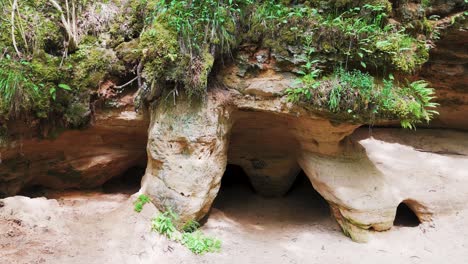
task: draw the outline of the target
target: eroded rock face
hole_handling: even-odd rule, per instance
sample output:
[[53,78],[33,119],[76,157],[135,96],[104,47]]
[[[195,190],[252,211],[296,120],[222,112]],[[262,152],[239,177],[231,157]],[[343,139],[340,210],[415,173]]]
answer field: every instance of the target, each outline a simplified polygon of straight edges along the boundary
[[210,95],[199,105],[189,100],[179,98],[175,106],[170,102],[163,102],[156,105],[152,111],[151,121],[148,138],[148,164],[145,176],[142,181],[142,191],[148,194],[160,210],[171,208],[179,214],[182,221],[193,219],[199,219],[207,213],[220,187],[220,181],[227,164],[227,156],[228,136],[230,125],[229,117],[230,113],[229,109],[224,108],[214,95]]
[[68,130],[60,134],[54,139],[39,139],[35,137],[15,140],[0,148],[1,157],[0,172],[0,196],[8,196],[17,194],[23,187],[37,185],[56,189],[77,188],[90,188],[97,187],[114,177],[121,175],[128,169],[135,166],[145,166],[146,160],[145,146],[148,122],[144,116],[135,112],[132,104],[128,106],[96,113],[94,124],[84,130]]
[[[285,98],[268,96],[255,99],[250,95],[242,95],[236,90],[213,90],[209,91],[205,100],[198,104],[179,98],[175,105],[162,100],[155,105],[152,111],[148,145],[148,166],[142,184],[142,191],[148,194],[159,208],[163,210],[169,207],[178,213],[182,222],[192,219],[199,219],[206,215],[217,193],[227,162],[241,166],[249,177],[254,188],[261,194],[267,196],[280,196],[288,191],[300,170],[296,154],[303,148],[327,154],[339,152],[341,148],[339,142],[359,125],[347,124],[333,124],[328,120],[290,103]],[[261,76],[261,82],[268,82],[268,78]],[[277,79],[273,77],[271,81],[275,83]],[[249,82],[260,81],[253,78]]]
[[466,209],[465,202],[468,197],[465,191],[468,185],[468,179],[466,175],[468,168],[468,135],[465,133],[435,130],[413,132],[394,129],[379,129],[371,131],[373,137],[369,137],[367,130],[363,129],[353,134],[350,140],[355,142],[349,145],[349,149],[341,155],[334,157],[328,157],[308,152],[303,152],[299,162],[310,179],[314,187],[330,204],[334,215],[346,234],[350,235],[353,240],[360,241],[367,241],[370,230],[382,231],[392,227],[397,207],[402,202],[408,205],[414,212],[422,223],[440,215],[454,213],[459,210]]
[[[445,31],[440,41],[436,42],[436,47],[430,51],[430,59],[421,70],[419,75],[430,82],[432,87],[436,88],[437,101],[441,104],[437,109],[440,114],[435,120],[430,123],[432,127],[454,128],[468,130],[468,115],[465,114],[468,112],[468,91],[467,87],[468,79],[468,59],[466,47],[468,44],[468,32],[466,29],[468,26],[468,22],[465,18],[464,27],[455,27],[449,30]],[[443,21],[440,23],[452,23],[450,19]]]
[[425,130],[414,132],[397,129],[357,129],[359,124],[335,123],[317,113],[289,103],[286,98],[260,92],[253,94],[245,89],[245,83],[265,83],[266,91],[280,79],[285,82],[284,77],[261,74],[257,76],[240,77],[236,74],[223,76],[227,89],[211,89],[202,104],[194,105],[182,100],[173,105],[168,105],[162,101],[157,103],[153,110],[148,147],[149,164],[143,182],[142,191],[150,195],[154,203],[162,210],[170,207],[180,215],[182,221],[201,218],[206,215],[218,191],[221,178],[227,163],[236,164],[243,168],[257,192],[265,196],[280,196],[287,192],[301,169],[306,173],[315,188],[329,203],[333,214],[345,233],[355,241],[366,242],[372,232],[388,230],[393,226],[397,207],[401,203],[408,205],[422,222],[431,220],[439,215],[452,213],[466,208],[464,202],[468,198],[463,190],[468,187],[468,178],[464,177],[468,168],[468,137],[466,133],[437,130]]

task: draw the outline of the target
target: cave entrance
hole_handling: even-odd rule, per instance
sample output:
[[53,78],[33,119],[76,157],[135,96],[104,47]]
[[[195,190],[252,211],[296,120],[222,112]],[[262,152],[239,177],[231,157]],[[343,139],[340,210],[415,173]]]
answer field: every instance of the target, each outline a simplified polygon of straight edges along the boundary
[[24,188],[18,195],[24,196],[32,198],[44,197],[52,199],[73,194],[81,195],[80,194],[86,195],[86,193],[118,194],[131,195],[137,192],[140,188],[141,181],[145,171],[145,167],[138,165],[128,169],[120,175],[112,178],[100,186],[93,188],[78,188],[56,189],[47,188],[41,185],[32,185]]
[[247,224],[260,223],[264,226],[278,225],[279,223],[288,224],[310,223],[319,220],[330,219],[329,207],[327,202],[317,193],[297,162],[297,151],[301,149],[294,130],[294,119],[289,116],[267,112],[247,110],[239,110],[232,113],[234,122],[230,133],[228,153],[228,165],[223,176],[219,193],[213,204],[213,208],[223,211],[225,215],[230,215],[239,221]]
[[214,201],[213,208],[222,212],[231,219],[235,221],[249,226],[254,225],[258,228],[275,228],[282,226],[313,225],[315,223],[323,221],[329,223],[333,223],[328,204],[324,198],[315,190],[304,172],[301,171],[288,191],[285,195],[278,197],[266,197],[256,192],[251,183],[249,178],[240,166],[228,164],[221,182],[221,186],[218,195]]
[[141,166],[135,166],[128,169],[121,175],[113,178],[108,181],[102,185],[102,191],[105,193],[121,193],[131,195],[139,191],[141,183],[142,178],[145,173],[145,167]]
[[407,227],[417,227],[421,223],[419,219],[412,209],[405,203],[403,202],[398,205],[394,222],[394,226]]

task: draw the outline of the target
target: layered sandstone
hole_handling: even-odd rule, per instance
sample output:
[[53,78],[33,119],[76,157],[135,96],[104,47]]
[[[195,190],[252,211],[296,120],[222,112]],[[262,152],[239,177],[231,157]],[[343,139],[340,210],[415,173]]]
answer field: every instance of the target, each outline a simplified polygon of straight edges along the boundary
[[122,98],[120,107],[97,111],[92,125],[87,128],[79,130],[66,130],[54,138],[41,139],[36,136],[30,136],[20,137],[3,145],[0,149],[1,156],[0,173],[0,196],[7,196],[14,195],[21,191],[24,187],[36,185],[57,189],[76,188],[91,188],[100,186],[111,178],[121,175],[128,169],[135,166],[145,166],[146,158],[145,153],[147,121],[144,115],[135,112],[132,101],[134,98]]

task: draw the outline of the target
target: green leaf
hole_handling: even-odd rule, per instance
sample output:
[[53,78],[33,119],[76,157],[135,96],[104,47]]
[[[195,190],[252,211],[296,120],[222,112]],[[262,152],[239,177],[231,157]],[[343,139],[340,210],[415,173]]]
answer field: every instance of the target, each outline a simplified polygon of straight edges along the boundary
[[367,66],[362,60],[360,63],[362,67],[366,68]]
[[71,87],[66,84],[61,83],[61,84],[58,85],[58,87],[65,90],[70,91],[73,89],[69,88]]
[[54,87],[52,88],[50,88],[49,93],[54,101],[56,100],[56,88]]

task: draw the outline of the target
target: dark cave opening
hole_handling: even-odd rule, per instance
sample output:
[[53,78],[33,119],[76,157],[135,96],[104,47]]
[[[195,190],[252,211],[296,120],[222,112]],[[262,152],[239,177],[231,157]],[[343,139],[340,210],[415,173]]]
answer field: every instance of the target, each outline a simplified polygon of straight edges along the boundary
[[213,208],[220,210],[238,220],[241,221],[245,220],[250,222],[260,221],[264,221],[265,225],[272,225],[284,222],[295,224],[308,224],[330,218],[330,211],[328,203],[313,187],[310,181],[302,170],[298,175],[289,191],[283,197],[265,197],[257,193],[251,183],[249,178],[240,166],[229,164],[226,169],[221,182],[221,186],[217,196],[213,204]]
[[409,227],[417,227],[421,223],[419,219],[414,212],[408,205],[403,202],[398,205],[394,222],[394,226]]
[[225,171],[221,181],[221,186],[220,191],[225,189],[229,189],[237,187],[241,187],[251,192],[251,193],[255,193],[255,191],[247,175],[244,171],[241,166],[230,164],[228,164]]
[[34,198],[43,197],[50,198],[56,198],[57,196],[61,196],[60,193],[78,192],[81,193],[94,192],[106,194],[120,194],[131,195],[137,192],[140,188],[141,180],[144,175],[145,171],[145,167],[139,166],[135,166],[128,169],[120,175],[112,178],[100,186],[95,188],[77,188],[57,189],[53,189],[45,187],[41,185],[31,185],[24,188],[17,194],[23,196]]
[[121,176],[115,177],[106,182],[102,186],[102,191],[105,193],[119,193],[132,194],[137,192],[140,188],[142,178],[145,173],[145,167],[139,166],[135,166],[126,170]]

